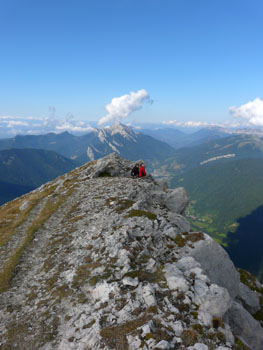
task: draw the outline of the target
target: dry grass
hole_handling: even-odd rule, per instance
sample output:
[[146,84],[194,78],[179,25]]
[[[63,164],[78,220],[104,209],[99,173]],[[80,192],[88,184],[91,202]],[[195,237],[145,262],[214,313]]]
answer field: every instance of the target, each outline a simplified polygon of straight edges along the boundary
[[109,348],[119,350],[127,350],[128,348],[128,344],[126,336],[129,334],[133,334],[136,333],[136,330],[143,325],[149,321],[152,317],[150,314],[144,314],[144,315],[136,319],[117,326],[103,328],[100,333],[104,341]]
[[[49,186],[44,191],[31,193],[29,195],[22,197],[24,199],[19,198],[13,201],[12,201],[1,207],[0,214],[0,247],[6,244],[10,239],[14,233],[16,228],[22,224],[26,220],[29,215],[31,211],[42,199],[46,197],[54,191],[55,186]],[[19,209],[24,202],[29,203],[27,208],[23,212]]]
[[0,293],[5,291],[9,288],[10,282],[15,272],[15,269],[18,264],[25,249],[31,242],[34,238],[36,231],[38,231],[44,223],[57,209],[64,199],[60,198],[59,197],[55,203],[54,200],[48,200],[42,210],[39,216],[31,225],[26,231],[25,238],[21,245],[16,248],[13,252],[9,259],[5,264],[2,269],[0,273]]
[[196,343],[198,339],[198,335],[197,334],[194,330],[190,329],[185,329],[187,330],[184,330],[181,336],[183,343],[186,346],[192,346]]

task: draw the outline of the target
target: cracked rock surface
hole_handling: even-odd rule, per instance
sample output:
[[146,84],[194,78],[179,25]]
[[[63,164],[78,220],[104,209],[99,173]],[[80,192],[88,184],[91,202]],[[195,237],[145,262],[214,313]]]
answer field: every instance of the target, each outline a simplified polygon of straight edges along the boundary
[[0,283],[0,350],[7,350],[85,350],[114,349],[127,350],[150,349],[213,350],[244,349],[263,350],[263,329],[258,316],[262,311],[262,286],[250,276],[246,286],[240,282],[239,274],[224,250],[205,233],[192,231],[183,214],[188,202],[185,190],[181,188],[171,190],[149,178],[143,179],[133,179],[128,176],[133,163],[112,154],[95,162],[91,162],[51,182],[28,194],[0,207],[0,254],[1,258]]

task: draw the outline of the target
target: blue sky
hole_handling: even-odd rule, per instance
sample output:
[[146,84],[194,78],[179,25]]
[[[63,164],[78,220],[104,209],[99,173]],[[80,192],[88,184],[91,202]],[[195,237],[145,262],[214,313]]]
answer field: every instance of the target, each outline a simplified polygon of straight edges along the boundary
[[[213,122],[220,123],[230,120],[250,122],[257,120],[253,125],[263,125],[263,44],[263,25],[262,16],[263,6],[262,1],[224,0],[33,0],[0,0],[0,42],[1,46],[0,63],[0,117],[7,116],[16,118],[31,117],[38,119],[97,121],[107,114],[104,108],[115,98],[145,89],[152,103],[142,100],[140,105],[129,113],[125,121],[166,122],[173,120],[182,123],[189,121]],[[230,106],[235,106],[231,113],[228,111]]]

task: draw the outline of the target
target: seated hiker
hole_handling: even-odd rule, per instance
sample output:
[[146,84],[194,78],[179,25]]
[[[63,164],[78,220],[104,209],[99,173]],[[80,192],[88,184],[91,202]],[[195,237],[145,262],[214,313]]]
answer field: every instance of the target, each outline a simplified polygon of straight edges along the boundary
[[145,163],[142,163],[140,168],[139,171],[139,177],[143,177],[146,176],[145,165]]
[[139,164],[136,164],[133,168],[131,172],[131,176],[134,177],[138,177],[139,175]]

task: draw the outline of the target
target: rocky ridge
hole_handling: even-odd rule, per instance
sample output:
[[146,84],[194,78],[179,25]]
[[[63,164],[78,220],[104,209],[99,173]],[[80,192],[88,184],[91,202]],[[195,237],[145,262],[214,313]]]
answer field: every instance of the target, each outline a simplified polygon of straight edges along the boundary
[[183,188],[168,190],[164,183],[154,181],[151,177],[144,179],[133,179],[128,176],[133,163],[112,154],[95,162],[91,162],[47,184],[28,194],[0,207],[0,350],[28,349],[59,350],[75,349],[79,350],[114,349],[168,349],[209,350],[246,349],[261,350],[263,345],[262,313],[263,287],[249,273],[237,271],[224,249],[203,232],[191,232],[190,226],[183,215],[188,202],[187,196]]

